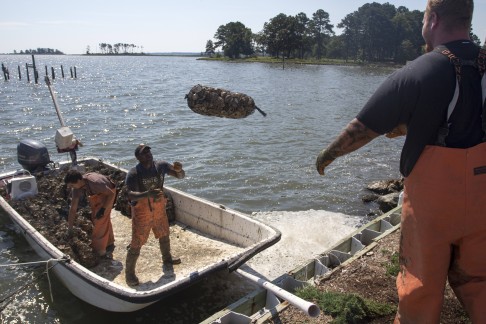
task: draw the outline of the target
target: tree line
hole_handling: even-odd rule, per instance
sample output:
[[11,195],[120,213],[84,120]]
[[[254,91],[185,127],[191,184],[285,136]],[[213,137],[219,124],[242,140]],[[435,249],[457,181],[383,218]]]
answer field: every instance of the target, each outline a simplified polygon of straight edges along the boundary
[[15,51],[14,49],[13,54],[49,54],[60,55],[64,55],[64,53],[57,49],[45,48],[38,48],[36,49],[32,49],[20,50],[18,53],[16,49]]
[[[107,43],[100,43],[99,45],[98,43],[99,49],[101,54],[133,54],[138,53],[142,54],[143,52],[143,46],[138,46],[134,44],[122,43],[111,44]],[[91,51],[90,46],[87,46],[86,54],[94,54]]]
[[[383,62],[387,61],[399,63],[414,59],[423,53],[422,22],[424,12],[417,10],[411,11],[403,6],[396,7],[390,3],[381,4],[374,2],[363,5],[356,11],[345,16],[337,26],[343,31],[340,35],[336,35],[328,13],[322,9],[317,10],[310,18],[303,12],[293,16],[281,13],[264,23],[263,29],[255,34],[241,22],[231,22],[218,28],[214,36],[215,42],[208,40],[206,44],[206,55],[213,56],[219,48],[225,57],[234,58],[256,55],[291,58],[308,59],[318,59],[327,58],[369,62]],[[471,31],[471,39],[480,45],[480,39]]]

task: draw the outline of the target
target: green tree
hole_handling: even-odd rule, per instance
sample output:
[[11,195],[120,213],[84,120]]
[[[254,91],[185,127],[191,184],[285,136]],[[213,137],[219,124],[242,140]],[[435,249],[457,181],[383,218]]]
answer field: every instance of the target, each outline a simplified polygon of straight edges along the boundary
[[343,57],[346,61],[350,58],[356,60],[359,56],[361,29],[358,17],[357,17],[356,13],[352,13],[345,16],[342,20],[338,25],[338,28],[344,29],[343,33],[344,53]]
[[255,50],[257,53],[261,53],[261,55],[265,56],[267,52],[267,37],[263,31],[261,31],[258,33],[253,35],[253,39],[255,43]]
[[271,55],[275,57],[279,57],[282,52],[283,56],[285,52],[288,54],[290,46],[289,41],[290,31],[292,28],[292,18],[282,13],[280,13],[268,22],[264,24],[263,35],[262,40],[263,38],[266,44],[267,50]]
[[311,32],[313,35],[316,48],[316,55],[319,60],[321,56],[325,54],[325,48],[326,44],[329,40],[330,36],[334,34],[333,28],[334,26],[330,24],[329,14],[323,10],[319,8],[313,15],[312,22],[311,20],[310,26]]
[[345,35],[337,35],[339,36],[335,36],[331,37],[329,42],[327,46],[327,56],[330,58],[342,58],[346,57]]
[[422,54],[422,47],[424,43],[421,32],[422,30],[422,24],[423,12],[417,10],[411,11],[404,7],[399,7],[396,14],[392,20],[395,30],[394,40],[395,46],[395,61],[404,63],[404,60],[411,60]]
[[403,41],[398,51],[397,55],[395,59],[396,62],[405,63],[406,61],[415,59],[417,57],[416,50],[410,40],[407,39]]
[[214,36],[217,41],[215,44],[215,48],[221,47],[223,51],[225,56],[232,58],[237,58],[241,55],[252,55],[254,52],[252,44],[252,35],[251,29],[245,27],[245,25],[240,22],[232,22],[220,26]]
[[478,36],[473,33],[473,29],[471,27],[470,33],[469,35],[471,40],[479,46],[481,46],[481,41]]
[[101,53],[104,53],[102,54],[106,53],[107,44],[105,43],[100,43],[99,46]]
[[386,58],[389,58],[395,48],[393,38],[395,31],[392,20],[396,13],[396,9],[393,5],[386,3],[382,5],[378,3],[374,3],[370,4],[366,4],[358,9],[358,16],[361,22],[363,32],[362,37],[361,47],[363,51],[363,59],[366,61],[382,61]]
[[306,54],[310,49],[312,41],[309,28],[309,24],[310,20],[305,13],[301,12],[295,16],[295,37],[296,45],[298,52],[298,57],[302,59],[304,58]]
[[213,42],[211,41],[213,40],[208,40],[206,44],[206,48],[205,52],[209,57],[213,57],[211,56],[214,55],[215,51],[215,47]]
[[344,28],[345,42],[347,50],[347,54],[356,59],[360,59],[366,61],[383,61],[396,58],[398,52],[402,47],[403,41],[407,39],[414,45],[419,34],[416,25],[416,19],[417,13],[415,10],[411,15],[406,7],[399,7],[399,10],[394,6],[388,3],[381,4],[375,2],[366,4],[361,7],[356,11],[346,16],[337,27]]
[[113,50],[114,54],[119,54],[120,52],[120,48],[122,45],[121,43],[117,43],[113,45]]

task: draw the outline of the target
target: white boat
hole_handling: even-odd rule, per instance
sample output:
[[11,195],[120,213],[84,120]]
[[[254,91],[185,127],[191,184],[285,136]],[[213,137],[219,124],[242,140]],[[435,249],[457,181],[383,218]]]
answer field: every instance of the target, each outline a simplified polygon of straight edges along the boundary
[[[182,264],[174,266],[173,274],[169,276],[163,273],[158,243],[154,238],[143,247],[137,266],[137,274],[141,282],[139,286],[132,288],[125,284],[124,267],[126,255],[125,247],[131,240],[131,220],[114,209],[111,216],[114,230],[116,247],[112,261],[108,260],[104,267],[87,268],[63,254],[60,249],[47,240],[25,217],[11,206],[9,199],[0,195],[0,205],[20,229],[27,241],[43,260],[50,260],[51,271],[55,274],[71,293],[87,303],[108,311],[119,312],[132,312],[143,308],[186,288],[204,278],[208,278],[217,271],[233,271],[256,254],[279,241],[281,233],[277,230],[242,213],[194,196],[170,187],[164,187],[172,198],[176,222],[171,227],[171,240],[172,248],[183,260]],[[10,184],[10,198],[19,199],[43,191],[36,187],[36,176],[48,177],[71,166],[72,162],[64,162],[57,166],[29,176],[26,172],[10,172],[0,175],[0,186]],[[95,158],[87,158],[77,161],[79,166],[103,165],[126,173],[127,171]]]

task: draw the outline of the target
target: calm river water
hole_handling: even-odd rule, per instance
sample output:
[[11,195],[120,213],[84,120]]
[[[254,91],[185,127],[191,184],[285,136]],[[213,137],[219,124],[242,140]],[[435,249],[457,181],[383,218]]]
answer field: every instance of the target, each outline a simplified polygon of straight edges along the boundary
[[[359,67],[295,65],[247,63],[207,62],[191,57],[97,57],[75,56],[36,56],[36,63],[42,76],[38,85],[26,82],[25,63],[31,63],[31,56],[0,55],[0,62],[10,69],[11,81],[0,83],[0,172],[19,168],[15,149],[21,139],[38,139],[46,145],[53,161],[69,159],[68,155],[58,154],[55,148],[54,135],[60,123],[47,87],[43,79],[45,68],[55,67],[56,75],[53,85],[64,121],[84,145],[78,152],[78,157],[95,156],[128,169],[136,163],[133,153],[135,146],[142,142],[150,145],[155,158],[182,162],[187,174],[185,180],[167,179],[168,185],[255,216],[265,212],[279,212],[284,217],[300,211],[327,211],[362,218],[377,206],[363,204],[361,200],[367,184],[373,181],[399,177],[398,162],[403,140],[380,138],[354,153],[335,161],[328,169],[325,177],[318,176],[314,165],[316,156],[357,113],[371,94],[393,70],[387,69]],[[228,290],[226,284],[204,284],[192,290],[133,314],[113,314],[99,310],[78,300],[51,277],[54,302],[50,299],[49,282],[44,277],[17,297],[3,311],[0,316],[3,321],[18,323],[75,323],[79,322],[162,323],[196,323],[218,310],[229,301],[239,299],[245,293],[236,289],[230,299],[215,301],[216,291]],[[198,115],[188,108],[184,95],[197,83],[249,94],[268,117],[264,117],[257,112],[245,119],[235,120]],[[0,264],[38,260],[26,242],[18,235],[4,212],[0,210]],[[1,299],[43,270],[0,268],[0,295]],[[211,300],[204,298],[191,302],[191,295],[213,296]],[[76,66],[77,79],[69,78],[69,68]],[[23,80],[18,80],[17,68],[20,64]],[[66,78],[61,78],[60,66],[63,65]],[[294,224],[298,227],[312,227],[308,224]]]

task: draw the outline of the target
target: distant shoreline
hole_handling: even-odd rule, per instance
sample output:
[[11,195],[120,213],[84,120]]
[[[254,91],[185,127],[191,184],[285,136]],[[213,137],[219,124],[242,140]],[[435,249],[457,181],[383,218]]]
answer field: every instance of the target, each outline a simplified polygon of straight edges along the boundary
[[225,57],[201,57],[197,60],[218,61],[239,63],[254,62],[261,63],[265,63],[282,64],[283,66],[287,64],[302,65],[323,65],[346,66],[365,66],[370,67],[377,66],[381,67],[398,68],[402,67],[404,65],[391,62],[366,62],[350,60],[346,61],[341,59],[323,59],[319,60],[315,59],[286,59],[271,57],[264,57],[260,56],[256,57],[252,57],[236,59],[232,59]]
[[[129,57],[133,56],[156,57],[193,57],[198,59],[196,60],[213,61],[236,63],[261,63],[280,64],[283,66],[291,64],[294,65],[323,65],[346,66],[359,66],[374,67],[399,68],[404,65],[391,62],[365,62],[352,60],[334,59],[299,59],[295,58],[289,59],[276,58],[276,57],[261,56],[233,59],[226,57],[209,57],[199,53],[194,53],[190,52],[186,53],[182,52],[172,52],[170,53],[141,53],[107,54],[96,53],[90,54],[32,54],[36,56],[45,55],[85,56],[108,57]],[[31,54],[1,54],[0,55],[33,55]]]
[[103,54],[99,53],[85,54],[59,54],[37,53],[0,53],[0,55],[13,55],[17,56],[21,55],[25,55],[46,56],[60,55],[62,56],[107,56],[111,57],[122,56],[169,56],[192,57],[204,57],[199,53],[192,53],[174,52],[172,53],[134,53],[112,54]]
[[170,52],[168,53],[134,53],[114,54],[103,54],[99,53],[89,54],[79,54],[77,55],[88,56],[111,56],[109,57],[116,56],[173,56],[194,57],[200,57],[205,56],[198,53],[192,53],[174,52]]

